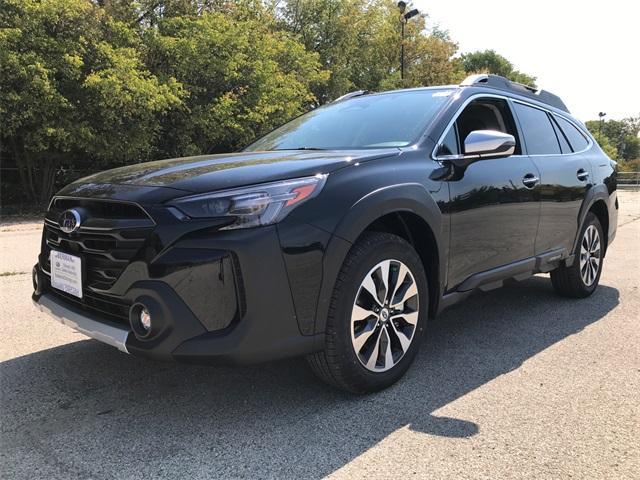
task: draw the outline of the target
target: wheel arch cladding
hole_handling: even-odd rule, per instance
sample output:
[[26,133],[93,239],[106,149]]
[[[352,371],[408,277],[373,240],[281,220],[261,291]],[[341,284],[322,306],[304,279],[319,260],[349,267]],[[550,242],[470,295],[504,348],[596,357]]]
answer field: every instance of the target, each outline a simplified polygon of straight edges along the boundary
[[394,234],[404,239],[413,246],[421,260],[427,276],[429,297],[429,316],[435,316],[440,291],[439,286],[439,268],[440,262],[438,245],[431,227],[423,218],[410,211],[396,211],[385,215],[375,220],[363,231],[361,235],[369,231],[379,231]]
[[594,213],[599,220],[604,234],[605,246],[604,254],[606,254],[609,241],[609,211],[607,206],[607,202],[610,197],[605,185],[596,185],[588,190],[582,205],[577,222],[577,229],[574,244],[573,252],[575,252],[580,240],[579,236],[586,217],[589,212]]
[[609,227],[609,214],[607,206],[604,200],[598,199],[593,203],[589,209],[589,211],[595,214],[599,221],[601,225],[603,233],[605,237],[604,248],[604,255],[608,247]]
[[338,225],[330,242],[325,255],[325,271],[316,318],[316,334],[324,331],[330,298],[339,272],[350,248],[365,231],[383,231],[396,234],[412,244],[423,261],[429,284],[429,312],[432,316],[436,310],[446,272],[445,252],[442,246],[447,244],[447,239],[442,237],[449,232],[443,232],[442,223],[443,216],[436,202],[422,185],[415,183],[409,183],[382,188],[367,195],[354,204]]

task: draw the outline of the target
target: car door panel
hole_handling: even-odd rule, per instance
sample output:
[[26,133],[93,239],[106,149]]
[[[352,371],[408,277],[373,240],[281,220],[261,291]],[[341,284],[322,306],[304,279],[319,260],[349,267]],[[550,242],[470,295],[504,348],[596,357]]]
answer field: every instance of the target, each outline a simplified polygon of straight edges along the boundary
[[[532,159],[538,168],[541,174],[540,196],[541,200],[541,209],[540,224],[535,244],[536,253],[563,248],[570,252],[578,229],[579,212],[587,191],[590,187],[589,177],[591,173],[591,168],[587,159],[580,155],[552,155],[548,156],[533,156]],[[583,172],[589,175],[584,181],[578,178],[579,172]]]
[[[453,289],[472,275],[506,265],[533,256],[540,206],[536,186],[529,188],[522,182],[525,177],[540,177],[535,165],[528,156],[522,155],[521,136],[514,118],[510,102],[503,98],[481,98],[469,103],[451,126],[457,133],[457,147],[451,139],[445,153],[456,153],[455,149],[462,146],[464,137],[472,131],[485,129],[496,130],[513,135],[516,140],[516,154],[505,158],[479,160],[471,164],[449,182],[450,194],[450,244],[447,288]],[[448,134],[443,136],[443,143],[447,143]]]
[[538,226],[540,205],[537,190],[527,188],[521,181],[528,174],[539,175],[533,160],[526,156],[517,155],[507,158],[478,161],[470,165],[459,180],[450,182],[451,201],[450,206],[451,229],[450,254],[448,283],[451,287],[458,285],[471,275],[530,257],[534,256],[534,243]]
[[[589,145],[589,141],[572,123],[562,117],[535,109],[539,125],[545,122],[541,118],[546,118],[551,129],[547,131],[550,137],[552,130],[557,142],[557,152],[550,152],[552,142],[542,145],[527,145],[528,152],[540,173],[540,196],[541,200],[540,223],[535,244],[535,253],[540,254],[551,250],[564,249],[568,252],[572,250],[575,237],[580,226],[578,222],[580,210],[586,194],[591,185],[590,178],[592,177],[591,166],[584,151]],[[529,106],[514,109],[522,120],[521,111],[526,116],[534,110]],[[545,154],[540,152],[540,148],[546,148],[550,151]]]

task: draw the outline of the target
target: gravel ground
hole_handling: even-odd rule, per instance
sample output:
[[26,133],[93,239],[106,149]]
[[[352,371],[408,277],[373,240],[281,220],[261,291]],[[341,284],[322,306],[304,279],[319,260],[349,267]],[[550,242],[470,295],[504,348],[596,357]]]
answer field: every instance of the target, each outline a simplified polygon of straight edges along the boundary
[[0,226],[0,329],[3,333],[0,348],[0,478],[14,478],[319,478],[404,478],[640,478],[640,262],[637,249],[640,238],[640,193],[622,192],[618,235],[607,257],[599,291],[590,298],[578,301],[556,297],[546,276],[537,276],[519,284],[477,295],[445,312],[430,328],[424,347],[405,379],[387,391],[364,397],[350,397],[317,383],[301,360],[251,367],[208,368],[153,362],[133,358],[85,337],[44,317],[30,305],[30,271],[39,248],[40,223],[5,224]]

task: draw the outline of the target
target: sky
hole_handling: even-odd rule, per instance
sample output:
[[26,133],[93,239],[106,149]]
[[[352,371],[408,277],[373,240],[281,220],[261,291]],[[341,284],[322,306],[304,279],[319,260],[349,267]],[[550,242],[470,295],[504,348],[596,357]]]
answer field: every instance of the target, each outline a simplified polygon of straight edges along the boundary
[[582,121],[596,119],[600,111],[607,113],[606,120],[640,115],[640,0],[634,0],[553,0],[538,0],[534,2],[511,0],[476,1],[462,0],[414,0],[414,6],[428,15],[427,26],[439,25],[441,29],[448,30],[453,41],[457,42],[461,53],[478,50],[493,49],[511,61],[518,70],[537,77],[537,85],[560,96],[573,114]]

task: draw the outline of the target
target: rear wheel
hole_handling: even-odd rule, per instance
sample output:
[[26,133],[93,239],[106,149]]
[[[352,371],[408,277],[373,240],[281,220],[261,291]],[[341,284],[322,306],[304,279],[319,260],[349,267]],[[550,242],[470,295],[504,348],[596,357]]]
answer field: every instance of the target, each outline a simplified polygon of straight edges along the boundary
[[603,233],[599,220],[593,213],[589,212],[582,227],[579,244],[575,253],[575,258],[571,266],[562,266],[551,272],[551,281],[556,291],[562,295],[577,298],[583,298],[592,294],[598,285],[602,269],[604,252]]
[[339,274],[333,294],[326,326],[325,350],[307,357],[312,370],[323,380],[341,389],[357,393],[377,391],[390,386],[404,374],[412,362],[418,350],[425,324],[428,300],[426,276],[420,258],[410,244],[400,237],[385,233],[367,233],[351,249]]

